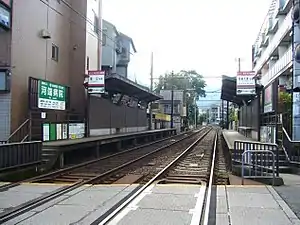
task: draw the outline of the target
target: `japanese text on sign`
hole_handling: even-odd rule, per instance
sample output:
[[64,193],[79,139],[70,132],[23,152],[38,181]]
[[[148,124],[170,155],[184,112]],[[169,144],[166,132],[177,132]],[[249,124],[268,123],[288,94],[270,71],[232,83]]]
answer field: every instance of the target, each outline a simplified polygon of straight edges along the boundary
[[246,72],[239,72],[237,73],[236,82],[236,87],[237,95],[250,95],[255,94],[255,81],[253,78],[255,74],[256,73],[252,71],[248,71]]
[[97,94],[98,93],[104,93],[105,91],[105,71],[88,71],[88,77],[89,75],[88,84],[88,89],[89,93]]
[[38,106],[39,108],[48,109],[61,110],[65,110],[66,92],[66,87],[49,82],[45,81],[39,81],[38,100]]

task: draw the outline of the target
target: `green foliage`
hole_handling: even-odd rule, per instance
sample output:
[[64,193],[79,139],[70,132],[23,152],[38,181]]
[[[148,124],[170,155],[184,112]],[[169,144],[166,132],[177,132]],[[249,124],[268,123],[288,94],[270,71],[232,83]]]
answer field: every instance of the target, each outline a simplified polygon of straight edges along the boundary
[[198,124],[202,124],[203,122],[207,122],[208,120],[208,114],[206,113],[202,113],[204,114],[200,114],[198,118]]
[[[206,97],[204,88],[206,87],[206,83],[202,75],[198,73],[194,70],[181,70],[180,72],[174,73],[168,72],[160,76],[158,82],[155,83],[155,87],[154,91],[157,93],[160,93],[160,90],[171,90],[173,85],[174,90],[184,90],[183,104],[188,108],[187,110],[188,120],[190,124],[194,124],[195,120],[195,109],[196,105],[195,104],[195,100],[199,100],[199,97]],[[198,115],[196,115],[196,118],[198,118]]]
[[199,97],[206,97],[204,88],[206,87],[206,83],[201,74],[199,74],[194,70],[184,71],[186,70],[181,70],[181,71],[173,74],[173,78],[171,72],[165,73],[166,74],[160,76],[158,81],[155,85],[155,90],[158,94],[163,89],[167,90],[171,90],[172,89],[172,85],[174,85],[174,89],[180,90],[184,90],[185,95],[184,95],[186,99],[183,100],[188,104],[194,104],[194,97],[195,99],[195,96],[198,101]]
[[288,104],[291,103],[292,99],[291,94],[286,92],[280,92],[279,97],[280,101],[281,101]]
[[237,114],[235,113],[235,109],[234,108],[230,108],[229,117],[229,122],[236,121],[238,120]]

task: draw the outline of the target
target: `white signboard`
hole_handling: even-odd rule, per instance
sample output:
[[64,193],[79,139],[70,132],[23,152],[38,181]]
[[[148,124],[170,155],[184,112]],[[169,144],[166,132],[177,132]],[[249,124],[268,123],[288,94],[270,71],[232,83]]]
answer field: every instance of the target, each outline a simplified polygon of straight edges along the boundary
[[241,71],[237,73],[236,84],[236,89],[237,95],[254,95],[256,94],[255,87],[255,79],[252,78],[255,76],[255,72],[253,71]]
[[88,92],[94,94],[104,93],[105,91],[105,71],[96,70],[94,71],[88,71],[88,77],[89,75],[88,84]]

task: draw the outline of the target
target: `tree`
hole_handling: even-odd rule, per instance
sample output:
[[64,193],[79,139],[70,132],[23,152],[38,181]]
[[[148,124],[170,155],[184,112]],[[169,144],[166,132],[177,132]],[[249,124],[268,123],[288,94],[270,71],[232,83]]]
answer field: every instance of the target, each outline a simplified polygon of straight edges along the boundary
[[181,71],[173,74],[173,76],[171,72],[164,73],[166,74],[160,76],[158,81],[155,85],[155,92],[159,93],[161,89],[162,90],[171,90],[173,85],[175,90],[184,90],[184,96],[183,103],[187,108],[188,114],[188,118],[189,122],[193,122],[195,117],[194,113],[196,105],[195,104],[195,100],[199,100],[199,97],[204,97],[206,96],[204,88],[206,87],[206,83],[202,75],[198,73],[194,70],[181,70]]
[[168,72],[163,75],[160,76],[158,81],[155,85],[155,90],[158,94],[161,90],[171,90],[172,86],[173,84],[175,89],[184,91],[185,97],[184,101],[189,104],[193,104],[194,99],[196,96],[196,100],[199,100],[199,97],[206,97],[204,88],[206,87],[206,83],[202,75],[198,73],[194,70],[181,70],[181,71],[173,74],[173,78],[171,72]]

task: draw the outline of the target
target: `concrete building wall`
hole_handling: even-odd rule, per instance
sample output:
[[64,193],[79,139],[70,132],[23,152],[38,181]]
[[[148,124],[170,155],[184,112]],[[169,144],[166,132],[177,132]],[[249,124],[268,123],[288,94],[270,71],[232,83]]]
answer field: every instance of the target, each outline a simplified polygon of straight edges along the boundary
[[105,66],[110,66],[112,67],[112,71],[113,73],[116,72],[116,65],[117,57],[115,49],[116,49],[116,44],[115,40],[117,36],[116,30],[115,26],[107,21],[103,20],[102,21],[103,34],[102,39],[103,39],[102,46],[102,65]]
[[[24,120],[28,118],[28,78],[33,77],[46,80],[71,87],[70,103],[71,111],[75,113],[84,114],[85,94],[85,90],[83,86],[84,76],[86,73],[87,56],[89,56],[89,63],[92,68],[100,68],[101,60],[101,45],[99,40],[101,36],[94,35],[94,25],[87,22],[85,16],[87,16],[88,20],[93,19],[93,11],[100,18],[98,26],[101,30],[101,0],[65,0],[66,4],[61,1],[51,0],[46,2],[33,0],[28,0],[24,1],[13,1],[12,22],[12,27],[11,31],[0,31],[0,67],[7,66],[11,68],[11,94],[0,94],[0,115],[5,114],[10,116],[3,118],[6,120],[0,123],[0,140],[8,138],[8,134],[15,130]],[[58,60],[52,60],[52,45],[58,46]],[[41,30],[49,31],[51,39],[45,39],[41,37]]]

